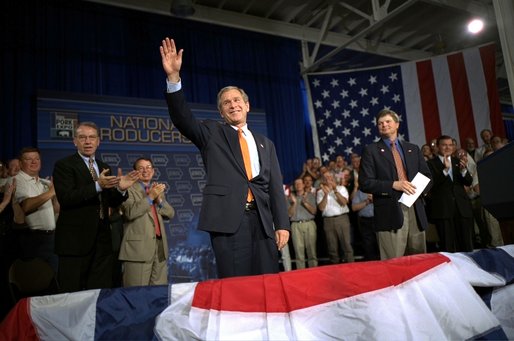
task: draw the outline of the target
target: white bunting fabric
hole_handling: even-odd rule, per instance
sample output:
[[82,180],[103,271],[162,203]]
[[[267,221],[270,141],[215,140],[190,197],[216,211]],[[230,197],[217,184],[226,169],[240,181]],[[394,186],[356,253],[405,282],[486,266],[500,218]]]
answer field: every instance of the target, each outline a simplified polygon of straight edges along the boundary
[[[159,317],[156,324],[156,332],[160,340],[198,339],[203,340],[461,340],[487,335],[494,339],[506,337],[499,320],[475,291],[470,283],[479,286],[504,287],[507,281],[502,276],[482,270],[472,259],[460,254],[426,254],[378,262],[356,263],[321,267],[272,275],[244,277],[197,283],[193,293],[180,291],[179,299],[171,304]],[[514,307],[512,303],[502,314],[509,336],[513,338]],[[510,247],[510,255],[502,250],[501,257],[511,264],[514,247]]]
[[501,340],[514,339],[514,244],[504,247],[480,250],[470,253],[438,253],[403,257],[386,261],[364,262],[326,266],[267,275],[231,278],[166,286],[154,286],[93,290],[73,293],[22,299],[0,324],[0,341],[29,340],[306,340],[466,340],[470,339]]

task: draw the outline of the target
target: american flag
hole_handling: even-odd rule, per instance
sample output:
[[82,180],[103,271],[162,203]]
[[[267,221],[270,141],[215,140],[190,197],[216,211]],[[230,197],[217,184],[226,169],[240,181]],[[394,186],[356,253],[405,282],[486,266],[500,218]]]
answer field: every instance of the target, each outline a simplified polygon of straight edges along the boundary
[[478,139],[481,129],[488,128],[501,135],[504,131],[495,79],[495,45],[488,45],[421,61],[409,62],[385,67],[339,72],[307,74],[308,84],[314,116],[314,145],[319,147],[319,154],[324,162],[335,159],[338,154],[347,157],[352,153],[360,153],[364,146],[378,139],[374,118],[379,111],[385,108],[394,110],[400,117],[399,137],[420,146],[430,140],[443,134],[451,136],[461,141],[470,136],[479,143]]

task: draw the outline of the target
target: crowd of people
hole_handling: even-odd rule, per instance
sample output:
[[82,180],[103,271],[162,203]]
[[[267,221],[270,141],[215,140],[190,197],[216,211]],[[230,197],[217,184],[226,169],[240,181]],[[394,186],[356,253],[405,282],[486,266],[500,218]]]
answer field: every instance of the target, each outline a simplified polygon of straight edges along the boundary
[[[385,110],[383,116],[377,115],[377,126],[382,140],[365,147],[362,156],[356,153],[350,154],[350,164],[341,154],[323,164],[318,156],[305,161],[302,171],[291,185],[285,185],[290,217],[292,225],[291,239],[294,249],[293,261],[298,269],[309,267],[318,266],[321,257],[328,264],[352,262],[356,259],[371,260],[386,259],[411,254],[440,251],[455,252],[466,252],[478,248],[496,247],[512,242],[509,231],[513,228],[506,223],[502,233],[502,224],[481,204],[477,162],[490,155],[509,143],[508,139],[493,135],[490,129],[481,130],[482,144],[478,148],[472,138],[466,138],[461,148],[455,138],[444,135],[430,141],[419,148],[405,141],[397,142],[397,147],[401,152],[400,162],[405,166],[407,179],[411,180],[418,171],[432,179],[430,183],[410,210],[397,202],[401,194],[408,191],[396,186],[401,186],[400,175],[390,172],[394,165],[394,156],[384,157],[384,151],[391,148],[391,138],[396,142],[399,123],[395,113]],[[409,226],[403,230],[404,218]],[[316,246],[324,248],[317,254]],[[324,239],[320,246],[319,240],[320,236]],[[316,230],[324,232],[321,236]]]
[[[397,148],[403,151],[403,162],[408,170],[407,179],[420,171],[431,178],[431,183],[420,197],[423,213],[415,207],[404,212],[397,210],[398,195],[390,195],[401,182],[399,174],[387,175],[374,160],[373,153],[383,153],[384,148],[392,148],[378,142],[374,152],[373,144],[365,148],[363,158],[355,153],[351,154],[349,164],[341,154],[323,165],[319,157],[306,160],[301,172],[291,185],[284,185],[287,210],[291,226],[291,244],[294,250],[292,266],[288,248],[281,250],[285,270],[319,266],[319,254],[326,255],[326,263],[333,264],[352,262],[356,259],[376,260],[429,251],[469,252],[475,248],[501,246],[504,242],[500,223],[481,203],[476,163],[509,143],[485,128],[481,133],[482,145],[477,148],[474,139],[467,138],[461,148],[451,136],[442,136],[422,146],[414,166],[408,161],[416,147],[405,142],[398,142]],[[54,178],[44,179],[39,176],[42,161],[39,149],[30,147],[23,148],[17,158],[0,163],[2,258],[4,275],[14,258],[42,258],[63,275],[59,277],[65,291],[76,291],[93,287],[109,287],[115,285],[149,285],[166,283],[166,265],[169,252],[164,228],[158,231],[164,220],[172,218],[175,210],[165,201],[163,184],[151,183],[154,173],[152,161],[146,158],[137,159],[132,174],[107,175],[109,167],[98,160],[94,166],[94,177],[90,173],[75,175],[79,165],[86,164],[98,146],[96,125],[86,122],[77,129],[75,140],[78,153],[55,164]],[[114,213],[121,215],[124,227],[118,254],[112,254],[109,232],[102,239],[100,231],[108,231]],[[397,128],[387,126],[396,124],[394,113],[386,112],[387,121],[377,117],[379,131],[384,140],[397,137]],[[60,214],[60,223],[76,226],[93,217],[96,222],[87,222],[88,228],[76,229],[69,227],[61,229],[72,233],[58,239],[54,234]],[[86,274],[96,266],[107,275],[97,282]],[[116,257],[123,265],[123,275],[116,282]],[[403,216],[413,225],[402,233]],[[91,225],[99,229],[90,236],[83,231],[91,231]],[[70,184],[81,177],[86,184]],[[323,231],[323,240],[320,244],[318,230]],[[388,181],[392,189],[381,186]],[[378,209],[373,206],[385,198]],[[386,205],[391,198],[394,206]],[[398,194],[405,191],[398,186]],[[91,169],[82,166],[82,171]]]
[[[197,146],[202,155],[207,174],[198,228],[209,233],[218,278],[279,272],[279,253],[285,270],[319,267],[322,253],[329,264],[350,263],[357,259],[382,260],[430,251],[464,252],[511,243],[512,226],[504,226],[481,205],[476,162],[502,148],[508,142],[485,128],[480,134],[483,144],[477,148],[473,139],[468,137],[460,148],[455,138],[443,135],[420,147],[398,138],[399,117],[393,110],[384,109],[377,114],[376,123],[380,139],[364,147],[362,155],[351,153],[349,163],[342,154],[323,164],[318,157],[306,160],[300,173],[291,185],[284,185],[273,141],[248,129],[246,121],[250,106],[248,95],[240,87],[230,86],[220,89],[217,99],[219,111],[225,122],[196,120],[185,100],[180,73],[183,51],[176,48],[174,41],[166,37],[160,48],[163,68],[166,74],[166,99],[171,119],[179,131]],[[6,276],[10,265],[15,259],[39,258],[49,263],[56,273],[61,292],[74,292],[86,289],[167,284],[169,260],[180,277],[195,271],[195,278],[212,278],[212,260],[207,259],[208,249],[201,250],[201,262],[194,261],[195,253],[185,247],[170,252],[163,219],[173,219],[175,212],[164,196],[165,185],[152,181],[155,173],[151,158],[142,157],[134,162],[132,171],[122,175],[121,168],[116,172],[94,155],[101,142],[98,128],[94,122],[79,122],[72,139],[77,152],[55,162],[52,177],[41,178],[41,152],[35,147],[22,148],[18,158],[0,164],[0,226],[2,249],[2,310],[10,308]],[[417,188],[412,179],[421,172],[429,181],[425,188]],[[400,198],[404,195],[420,195],[411,206],[400,202]],[[290,243],[294,250],[294,263],[289,251]]]
[[[174,217],[174,211],[163,195],[165,185],[152,182],[154,173],[152,161],[146,157],[138,159],[131,174],[108,175],[110,168],[98,160],[91,171],[88,157],[94,154],[99,144],[96,125],[86,121],[77,130],[75,140],[78,153],[56,163],[53,178],[44,179],[39,176],[42,161],[39,149],[30,147],[23,148],[17,158],[0,163],[0,207],[2,235],[2,269],[4,277],[11,262],[18,258],[42,258],[63,275],[58,278],[65,291],[75,291],[96,287],[166,284],[168,247],[163,221]],[[373,160],[373,144],[365,148],[363,157],[355,153],[351,154],[349,164],[341,154],[324,164],[318,157],[306,160],[301,172],[291,185],[283,185],[291,229],[291,242],[294,252],[291,262],[288,248],[282,249],[283,270],[288,270],[361,260],[377,260],[430,251],[468,252],[476,248],[501,246],[504,242],[500,222],[481,205],[476,162],[503,147],[508,142],[485,129],[481,134],[483,144],[478,148],[470,137],[461,148],[451,136],[442,136],[422,146],[415,167],[408,161],[416,147],[405,142],[398,142],[397,148],[403,151],[403,161],[408,170],[407,179],[420,170],[431,178],[431,183],[419,198],[426,215],[415,208],[398,213],[413,225],[403,230],[403,218],[396,224],[395,208],[381,202],[382,210],[373,207],[378,201],[391,199],[397,206],[398,196],[390,196],[391,190],[381,186],[387,180],[394,191],[399,175],[386,175]],[[95,222],[87,222],[81,233],[68,226],[63,231],[73,231],[60,245],[55,233],[59,214],[62,224],[79,225],[94,216]],[[113,253],[109,227],[116,221],[115,216],[121,216],[123,227],[117,254]],[[386,123],[377,118],[378,130],[384,138],[396,137],[397,127],[390,130],[384,126],[396,123],[394,113],[386,112]],[[98,230],[90,236],[82,234],[95,225]],[[388,147],[377,142],[378,153]],[[69,184],[81,178],[86,184]],[[85,174],[73,174],[80,168]],[[96,275],[87,274],[96,267]],[[67,210],[73,219],[66,219]],[[321,244],[319,231],[323,231]]]
[[38,258],[50,265],[58,281],[60,292],[73,292],[88,289],[122,286],[160,285],[167,283],[168,245],[163,219],[171,219],[174,215],[174,210],[164,197],[165,185],[153,181],[154,169],[151,159],[142,157],[133,162],[133,170],[123,176],[121,169],[113,173],[108,165],[94,157],[100,142],[97,125],[92,122],[81,122],[76,129],[73,142],[77,149],[76,153],[55,162],[52,176],[44,178],[39,175],[43,161],[39,149],[32,147],[23,148],[17,158],[0,165],[0,185],[2,198],[0,202],[1,250],[1,274],[2,314],[14,303],[10,296],[7,278],[11,264],[17,259],[25,261]]

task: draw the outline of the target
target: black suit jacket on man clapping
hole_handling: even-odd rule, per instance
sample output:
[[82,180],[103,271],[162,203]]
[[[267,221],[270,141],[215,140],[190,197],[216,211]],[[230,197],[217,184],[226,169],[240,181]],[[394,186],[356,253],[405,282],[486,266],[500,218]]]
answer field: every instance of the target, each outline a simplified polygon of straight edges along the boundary
[[463,177],[459,167],[459,158],[451,158],[453,181],[450,176],[443,173],[444,166],[438,155],[428,161],[428,165],[433,176],[434,183],[431,192],[431,218],[436,219],[453,219],[457,209],[461,217],[472,218],[473,214],[471,202],[465,190],[465,186],[471,186],[473,179],[468,170]]
[[[93,248],[97,234],[99,222],[100,196],[87,166],[79,154],[76,153],[56,162],[53,173],[53,180],[57,198],[60,205],[60,213],[56,223],[55,250],[58,255],[85,256]],[[108,217],[108,207],[117,207],[128,197],[123,195],[115,188],[101,191],[102,208],[106,217]],[[111,168],[96,157],[96,162],[100,171]]]

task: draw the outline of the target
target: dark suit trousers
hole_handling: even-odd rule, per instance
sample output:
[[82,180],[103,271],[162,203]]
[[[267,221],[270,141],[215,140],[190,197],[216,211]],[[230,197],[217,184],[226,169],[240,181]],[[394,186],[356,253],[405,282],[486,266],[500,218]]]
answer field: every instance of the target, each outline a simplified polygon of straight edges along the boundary
[[434,219],[434,220],[441,243],[441,247],[443,251],[452,252],[468,252],[473,251],[473,247],[474,225],[473,218],[466,218],[461,216],[456,208],[454,219]]
[[90,289],[107,288],[111,288],[113,281],[113,252],[112,239],[109,221],[107,219],[99,221],[98,231],[95,243],[91,251],[87,254],[83,256],[59,255],[59,267],[58,278],[61,292],[73,292]]
[[218,278],[222,278],[238,276],[256,275],[279,272],[278,252],[275,240],[267,237],[259,217],[257,210],[251,210],[244,213],[241,223],[237,231],[232,234],[228,234],[211,232],[211,242],[216,259],[218,274]]
[[361,236],[364,258],[366,261],[373,260],[380,260],[380,256],[379,252],[377,239],[374,224],[374,217],[363,217],[359,216],[358,219],[359,227],[359,231]]

